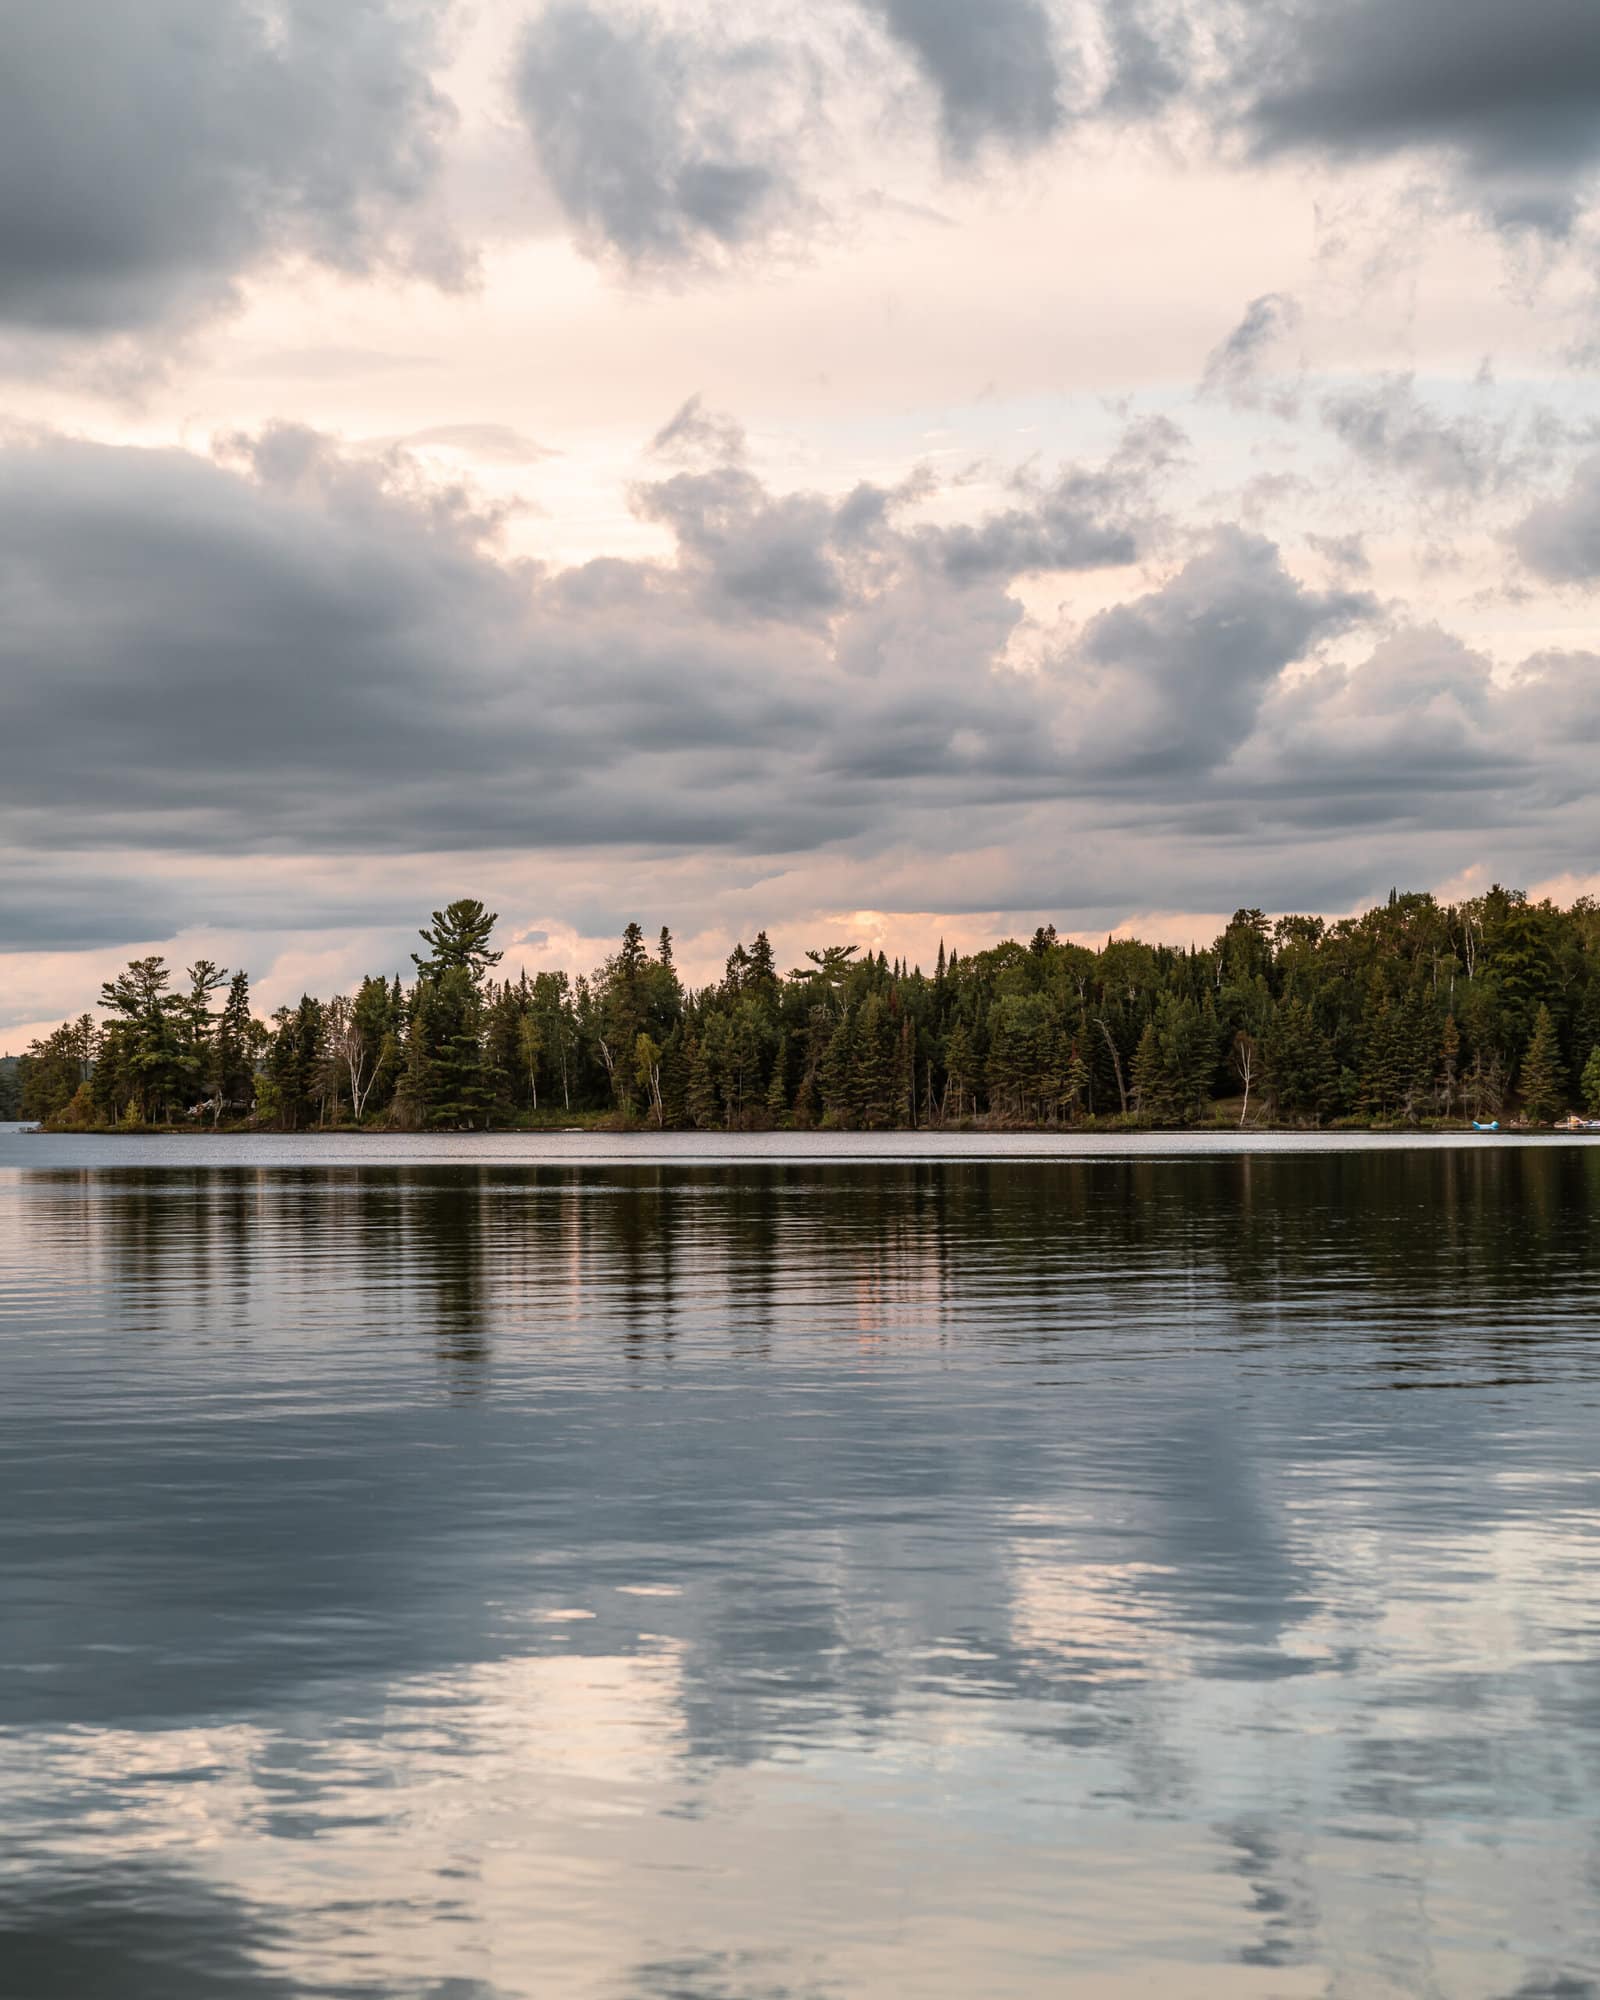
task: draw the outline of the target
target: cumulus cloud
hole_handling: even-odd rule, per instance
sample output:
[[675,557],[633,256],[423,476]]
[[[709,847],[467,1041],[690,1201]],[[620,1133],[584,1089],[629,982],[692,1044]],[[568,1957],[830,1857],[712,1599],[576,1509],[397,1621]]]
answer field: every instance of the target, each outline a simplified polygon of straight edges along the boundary
[[[1028,616],[1012,588],[1044,547],[1053,564],[1074,547],[1017,531],[1012,509],[968,525],[985,563],[951,562],[952,524],[929,525],[926,477],[835,493],[772,490],[747,463],[687,467],[639,485],[634,502],[672,538],[660,560],[603,559],[562,570],[505,559],[491,513],[403,456],[351,455],[303,430],[228,440],[221,463],[179,451],[104,447],[47,435],[0,448],[0,731],[8,747],[0,933],[11,947],[146,939],[170,922],[350,917],[326,883],[347,856],[352,896],[394,902],[401,856],[458,854],[480,881],[483,855],[534,854],[542,878],[566,855],[626,852],[627,874],[693,917],[734,869],[772,879],[775,907],[836,882],[845,908],[895,893],[902,908],[1061,906],[1043,857],[1092,840],[1096,904],[1210,908],[1233,891],[1243,840],[1291,901],[1360,872],[1351,858],[1296,848],[1340,829],[1417,854],[1444,828],[1496,829],[1522,843],[1592,833],[1581,747],[1600,731],[1588,657],[1540,656],[1512,683],[1447,632],[1382,633],[1381,608],[1358,588],[1313,588],[1269,539],[1221,524],[1052,646],[1036,631],[1020,667],[1012,645]],[[1347,668],[1334,642],[1369,624],[1381,634],[1363,665]],[[1047,525],[1057,492],[1106,469],[1070,467],[1033,496]],[[586,877],[610,920],[615,860]]]
[[1600,454],[1586,459],[1577,469],[1565,493],[1535,505],[1514,528],[1511,543],[1529,569],[1549,582],[1563,584],[1591,584],[1600,578]]
[[460,275],[463,255],[440,225],[432,201],[452,110],[431,79],[439,54],[439,11],[425,0],[283,0],[270,10],[246,0],[61,0],[11,12],[0,74],[0,322],[28,334],[104,337],[184,324],[233,300],[240,278],[267,259],[294,253],[356,275],[393,267],[451,281]]
[[1052,17],[1040,0],[993,0],[978,8],[966,0],[861,0],[912,57],[937,95],[941,130],[948,149],[958,159],[965,159],[990,141],[1023,152],[1049,141],[1064,121],[1061,65]]
[[1084,758],[1121,772],[1193,774],[1224,762],[1249,735],[1265,692],[1287,666],[1303,659],[1315,645],[1376,612],[1375,602],[1360,592],[1311,592],[1289,574],[1274,543],[1234,527],[1224,527],[1160,589],[1097,615],[1085,628],[1075,656],[1089,700],[1080,725]]
[[808,211],[795,160],[797,142],[811,114],[806,66],[791,45],[772,37],[737,39],[680,31],[645,13],[559,0],[528,24],[516,69],[516,96],[541,170],[570,223],[589,248],[611,253],[632,269],[669,269],[725,262],[731,253],[768,239]]
[[1515,8],[1490,0],[1280,0],[1245,10],[1235,72],[1248,128],[1261,152],[1315,152],[1338,158],[1438,151],[1460,171],[1466,192],[1499,223],[1560,233],[1569,227],[1600,155],[1600,39],[1592,10],[1579,0],[1524,0]]
[[1487,658],[1438,626],[1403,627],[1385,636],[1367,658],[1349,670],[1334,664],[1272,691],[1251,756],[1253,778],[1282,792],[1291,814],[1336,824],[1429,821],[1468,809],[1483,815],[1490,786],[1526,775],[1529,738],[1504,690],[1496,687]]
[[1021,488],[1027,503],[1005,509],[979,522],[926,530],[921,537],[924,548],[952,579],[965,582],[1037,571],[1068,571],[1127,565],[1149,553],[1164,526],[1157,503],[1161,481],[1187,449],[1184,434],[1167,419],[1154,419],[1130,426],[1114,453],[1101,467],[1068,466],[1046,485]]
[[1108,75],[1097,108],[1101,115],[1132,118],[1153,116],[1182,94],[1190,80],[1193,57],[1193,37],[1188,16],[1181,7],[1160,4],[1160,0],[1111,0],[1101,15]]

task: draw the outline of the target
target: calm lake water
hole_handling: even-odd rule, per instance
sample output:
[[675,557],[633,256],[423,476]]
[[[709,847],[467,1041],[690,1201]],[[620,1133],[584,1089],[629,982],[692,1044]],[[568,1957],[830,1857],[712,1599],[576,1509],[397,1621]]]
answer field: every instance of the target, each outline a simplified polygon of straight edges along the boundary
[[0,1133],[0,1990],[11,2000],[275,2000],[291,1996],[605,1996],[607,2000],[984,2000],[984,1996],[1584,1996],[1600,1989],[1600,1144],[1156,1141],[1077,1148],[1040,1141],[56,1140]]

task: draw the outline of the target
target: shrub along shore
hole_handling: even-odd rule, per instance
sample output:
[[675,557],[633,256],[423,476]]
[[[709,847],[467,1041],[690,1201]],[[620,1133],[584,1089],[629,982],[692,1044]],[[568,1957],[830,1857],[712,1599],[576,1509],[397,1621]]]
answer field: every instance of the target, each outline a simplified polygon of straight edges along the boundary
[[1241,909],[1211,946],[1183,950],[1114,938],[1096,951],[1060,938],[1052,928],[963,957],[939,947],[931,971],[848,945],[824,945],[781,974],[764,930],[730,954],[721,981],[694,990],[679,979],[668,929],[651,946],[636,923],[592,975],[500,976],[492,913],[470,898],[434,912],[409,976],[374,972],[352,993],[302,998],[264,1022],[252,1011],[248,976],[201,959],[179,976],[159,955],[139,959],[101,989],[100,1004],[0,1066],[0,1116],[23,1116],[57,1131],[700,1129],[1087,1129],[1356,1126],[1392,1130],[1498,1120],[1542,1127],[1577,1111],[1600,1116],[1600,905],[1586,897],[1565,908],[1498,887],[1463,904],[1412,893],[1340,922]]

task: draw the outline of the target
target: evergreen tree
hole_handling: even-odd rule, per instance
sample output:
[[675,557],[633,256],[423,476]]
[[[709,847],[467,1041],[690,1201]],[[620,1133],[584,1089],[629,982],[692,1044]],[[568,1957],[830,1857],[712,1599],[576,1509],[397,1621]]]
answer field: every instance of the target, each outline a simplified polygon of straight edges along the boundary
[[774,1125],[785,1122],[789,1108],[787,1079],[789,1042],[787,1034],[780,1034],[775,1052],[765,1100],[767,1112]]
[[773,950],[767,932],[763,929],[757,933],[750,950],[746,980],[749,989],[764,996],[770,994],[777,984],[777,975]]
[[1278,1007],[1269,1025],[1262,1047],[1263,1069],[1268,1094],[1279,1116],[1320,1120],[1332,1110],[1337,1094],[1337,1075],[1332,1048],[1317,1026],[1307,1002],[1291,998]]
[[701,1039],[692,1037],[687,1047],[687,1068],[686,1109],[695,1126],[701,1129],[711,1129],[720,1123],[720,1098],[716,1073],[712,1059]]
[[664,1125],[661,1086],[661,1071],[662,1049],[647,1032],[641,1031],[636,1038],[634,1056],[636,1080],[644,1093],[650,1111],[659,1129]]
[[840,1018],[828,1040],[820,1068],[819,1078],[824,1119],[831,1124],[848,1127],[855,1124],[854,1084],[856,1071],[853,1033],[850,1017]]
[[1174,1105],[1170,1078],[1159,1033],[1152,1019],[1146,1024],[1136,1048],[1131,1068],[1134,1108],[1142,1118],[1161,1120],[1171,1115]]
[[124,1026],[119,1053],[119,1066],[126,1091],[128,1108],[138,1122],[166,1121],[181,1080],[179,1043],[173,1017],[181,1002],[166,991],[172,977],[163,957],[154,955],[130,962],[125,972],[101,987],[101,1007],[119,1016]]
[[429,948],[427,957],[413,953],[413,961],[422,977],[440,978],[450,970],[463,970],[475,985],[501,960],[501,952],[488,950],[488,941],[498,917],[476,899],[464,898],[450,903],[445,910],[432,912],[432,924],[418,933]]
[[1089,1068],[1082,1055],[1078,1039],[1074,1036],[1069,1043],[1063,1078],[1061,1103],[1069,1119],[1075,1122],[1086,1106],[1089,1083]]
[[896,1122],[896,1032],[883,994],[873,992],[862,1006],[854,1037],[849,1095],[855,1121],[868,1130],[882,1129]]
[[426,1123],[453,1129],[477,1129],[488,1125],[496,1093],[495,1078],[486,1058],[483,1034],[483,1001],[469,964],[463,960],[430,981],[432,1006],[428,1026],[433,1042],[431,1053],[431,1090],[426,1109]]
[[980,1067],[970,1034],[965,1023],[959,1020],[949,1036],[946,1048],[946,1065],[947,1077],[946,1110],[958,1120],[971,1114],[977,1109],[976,1096]]
[[1535,1017],[1534,1029],[1522,1062],[1519,1079],[1525,1114],[1532,1122],[1547,1123],[1555,1119],[1566,1106],[1567,1088],[1555,1024],[1549,1006],[1541,1003]]
[[213,1105],[213,1124],[219,1123],[224,1115],[252,1107],[255,1095],[255,1023],[250,1009],[248,977],[242,969],[233,975],[212,1048],[209,1082]]
[[1600,1042],[1592,1048],[1582,1074],[1582,1094],[1586,1109],[1593,1115],[1600,1115]]
[[179,1089],[190,1106],[207,1095],[212,1071],[212,1047],[215,1024],[210,1009],[211,997],[229,981],[227,972],[208,959],[201,959],[188,969],[189,991],[176,999],[173,1010],[178,1042],[177,1060]]

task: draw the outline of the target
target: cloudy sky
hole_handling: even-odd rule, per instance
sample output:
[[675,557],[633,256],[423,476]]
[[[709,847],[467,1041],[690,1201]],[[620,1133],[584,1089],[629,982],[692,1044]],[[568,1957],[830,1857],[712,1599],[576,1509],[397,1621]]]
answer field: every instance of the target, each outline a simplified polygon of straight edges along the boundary
[[1033,927],[1205,938],[1238,902],[1338,913],[1402,887],[1596,887],[1600,740],[1600,13],[1586,0],[747,0],[554,0],[59,0],[11,22],[0,84],[0,1044],[75,1012],[127,955],[150,949],[248,967],[262,1008],[402,964],[417,920],[454,894],[481,894],[500,911],[509,964],[588,966],[628,919],[673,924],[694,975],[764,921],[783,955],[846,936],[919,957]]

